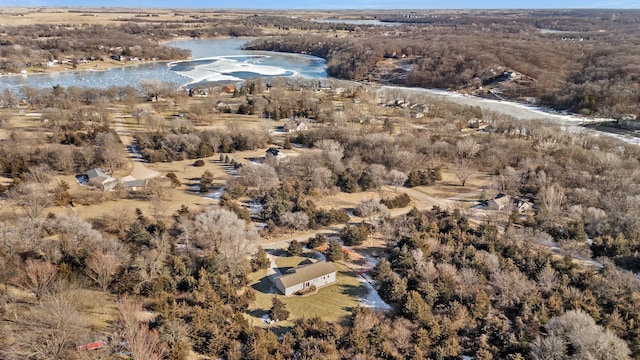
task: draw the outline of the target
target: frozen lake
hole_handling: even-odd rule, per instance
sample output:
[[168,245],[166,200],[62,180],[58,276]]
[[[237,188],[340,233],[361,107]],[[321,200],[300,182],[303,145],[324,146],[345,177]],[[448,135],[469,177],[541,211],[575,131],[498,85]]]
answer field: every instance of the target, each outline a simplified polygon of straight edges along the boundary
[[248,78],[280,76],[300,76],[313,79],[327,78],[325,59],[305,55],[241,50],[242,44],[251,39],[241,38],[226,38],[224,39],[193,39],[172,41],[166,45],[192,50],[192,59],[183,61],[140,64],[99,71],[86,70],[78,71],[69,71],[47,74],[9,75],[0,77],[0,91],[9,88],[17,91],[21,86],[26,85],[37,88],[49,88],[55,85],[83,87],[106,88],[112,86],[138,86],[141,80],[157,80],[174,83],[180,86],[188,86],[202,82],[225,81],[241,81]]

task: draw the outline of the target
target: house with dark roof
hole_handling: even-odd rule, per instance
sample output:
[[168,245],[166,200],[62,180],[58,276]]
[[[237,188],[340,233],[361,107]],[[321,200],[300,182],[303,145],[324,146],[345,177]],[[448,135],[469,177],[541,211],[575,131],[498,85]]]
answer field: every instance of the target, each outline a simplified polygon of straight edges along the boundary
[[277,289],[286,296],[290,296],[303,291],[312,287],[319,288],[330,285],[338,281],[336,276],[337,270],[335,266],[332,262],[327,262],[323,261],[315,263],[302,265],[289,270],[286,274],[276,277],[274,281]]

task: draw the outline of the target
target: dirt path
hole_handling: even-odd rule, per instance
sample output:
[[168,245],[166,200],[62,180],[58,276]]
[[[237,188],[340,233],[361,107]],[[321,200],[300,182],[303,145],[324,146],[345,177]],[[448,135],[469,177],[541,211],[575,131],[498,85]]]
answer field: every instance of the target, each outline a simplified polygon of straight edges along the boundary
[[161,175],[160,173],[154,170],[150,169],[145,165],[144,160],[133,144],[134,138],[130,130],[125,128],[122,122],[123,115],[120,113],[115,115],[115,129],[122,142],[126,147],[129,154],[129,160],[132,165],[130,174],[121,179],[122,181],[126,181],[142,179],[150,179]]

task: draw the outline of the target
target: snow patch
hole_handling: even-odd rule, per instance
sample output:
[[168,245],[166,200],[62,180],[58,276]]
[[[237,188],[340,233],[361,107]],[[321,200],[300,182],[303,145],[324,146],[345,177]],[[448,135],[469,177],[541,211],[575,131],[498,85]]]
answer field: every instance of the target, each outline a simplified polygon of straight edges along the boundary
[[204,198],[216,200],[220,200],[225,190],[225,187],[222,187],[212,192],[208,193],[204,196]]
[[373,286],[371,282],[371,278],[367,274],[363,274],[359,276],[359,281],[368,289],[367,295],[359,299],[360,303],[365,307],[382,310],[390,310],[391,306],[384,302],[377,292]]

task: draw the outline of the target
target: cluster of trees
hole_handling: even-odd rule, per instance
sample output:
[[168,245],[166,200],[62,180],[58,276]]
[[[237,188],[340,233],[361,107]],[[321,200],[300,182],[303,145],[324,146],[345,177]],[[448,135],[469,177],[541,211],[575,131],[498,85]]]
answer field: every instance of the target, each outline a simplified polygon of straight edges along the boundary
[[[327,59],[328,74],[339,78],[355,80],[379,79],[405,85],[433,88],[458,89],[477,89],[493,82],[506,70],[524,74],[523,81],[509,81],[495,88],[507,97],[516,98],[536,97],[543,104],[562,110],[610,116],[626,114],[638,114],[636,76],[638,69],[634,60],[640,52],[640,47],[634,42],[638,12],[632,12],[603,14],[597,11],[576,11],[559,14],[529,12],[502,17],[495,13],[482,14],[471,12],[463,14],[430,16],[421,19],[413,16],[403,21],[412,22],[411,32],[402,27],[391,33],[386,27],[353,33],[347,37],[335,37],[330,34],[290,34],[256,40],[245,46],[249,49],[279,51],[311,54]],[[399,76],[393,72],[386,72],[377,66],[385,57],[395,57],[400,57],[400,65],[408,69]],[[621,45],[626,51],[619,51]]]
[[[456,358],[467,354],[480,358],[548,358],[554,353],[583,358],[602,357],[601,348],[616,359],[640,356],[637,298],[640,288],[635,277],[619,267],[637,270],[640,226],[638,148],[609,138],[566,132],[547,123],[517,121],[441,104],[428,104],[449,120],[485,115],[491,127],[480,135],[459,136],[455,126],[430,119],[422,124],[432,136],[424,136],[424,129],[404,125],[398,132],[372,126],[322,126],[296,135],[291,141],[308,149],[286,159],[268,158],[264,164],[238,167],[239,176],[229,180],[220,207],[199,212],[183,207],[173,217],[116,211],[112,216],[89,223],[64,212],[44,217],[51,200],[63,205],[68,200],[68,184],[53,185],[53,176],[97,165],[113,169],[121,165],[123,147],[109,126],[112,121],[102,102],[107,95],[99,95],[96,101],[82,101],[69,89],[51,89],[33,97],[32,107],[41,111],[51,134],[46,143],[29,141],[18,130],[0,144],[3,172],[19,180],[6,194],[22,211],[0,220],[0,281],[3,285],[2,315],[13,320],[1,323],[10,336],[0,338],[0,356],[11,359],[42,351],[45,358],[71,358],[75,345],[88,342],[95,335],[74,290],[88,288],[120,296],[127,294],[143,299],[156,316],[152,324],[136,318],[141,306],[124,298],[118,306],[120,318],[110,329],[118,332],[135,358],[186,358],[189,349],[210,357],[243,358]],[[247,281],[247,272],[270,266],[265,250],[256,249],[258,235],[248,213],[235,199],[247,195],[262,205],[257,217],[274,230],[279,226],[297,230],[320,228],[350,220],[346,209],[320,209],[313,199],[324,194],[380,189],[384,184],[396,187],[398,193],[393,198],[364,200],[353,211],[366,222],[346,226],[339,236],[345,245],[359,245],[373,232],[388,242],[388,252],[372,273],[379,293],[395,309],[383,315],[357,308],[346,324],[331,324],[319,319],[298,320],[292,330],[279,339],[274,333],[251,326],[243,315],[255,296]],[[389,219],[389,208],[406,206],[411,200],[400,188],[434,184],[445,170],[454,174],[462,186],[476,171],[492,174],[491,192],[527,198],[535,202],[534,216],[511,216],[503,233],[491,221],[474,227],[461,211],[413,211],[397,220]],[[208,156],[215,153],[268,147],[270,139],[262,131],[234,128],[200,131],[186,118],[169,121],[157,113],[144,113],[128,101],[177,95],[156,92],[161,88],[148,83],[144,96],[130,97],[125,90],[116,99],[149,127],[136,136],[142,153],[156,161]],[[555,258],[547,248],[537,244],[538,239],[551,240],[584,256],[603,256],[599,272],[579,267],[569,257]],[[284,102],[289,92],[261,92],[259,85],[248,85],[243,96]],[[15,285],[35,295],[30,306],[13,303],[6,290]],[[331,261],[345,257],[339,242],[330,240],[326,254]],[[164,185],[152,181],[147,190],[149,200],[161,198]],[[286,318],[286,310],[275,300],[271,311],[278,318]],[[329,242],[320,234],[306,243],[311,249]],[[81,110],[53,106],[55,95]],[[210,188],[214,177],[205,171],[200,184]],[[374,98],[375,93],[356,88],[360,99]],[[45,341],[57,341],[56,347],[32,348]],[[30,326],[34,318],[44,319],[39,331]],[[302,244],[291,243],[290,253],[300,253]],[[290,108],[311,109],[297,99]],[[343,117],[332,107],[327,107],[329,117]],[[172,111],[181,107],[156,101]]]
[[[581,356],[624,358],[638,353],[637,329],[627,316],[633,312],[633,295],[640,287],[634,276],[606,262],[600,273],[577,268],[570,258],[554,258],[549,250],[533,245],[536,233],[509,228],[501,235],[493,225],[487,223],[473,230],[463,214],[436,209],[423,214],[415,209],[396,221],[389,243],[389,258],[379,263],[373,271],[381,296],[390,303],[397,304],[398,315],[410,320],[420,337],[412,349],[425,357],[442,358],[473,354],[481,359],[531,357],[540,358],[572,352]],[[614,291],[621,283],[626,290]],[[546,336],[539,331],[546,324]],[[421,344],[429,344],[420,350]]]
[[228,128],[220,131],[209,130],[201,131],[190,129],[175,130],[167,133],[145,133],[135,135],[136,145],[141,153],[148,161],[153,162],[173,161],[209,157],[216,153],[228,153],[236,151],[253,150],[266,147],[270,140],[265,134],[257,130]]
[[[160,299],[152,305],[158,316],[153,326],[139,318],[142,307],[125,299],[118,302],[122,322],[112,328],[126,342],[125,349],[138,359],[186,358],[190,349],[214,356],[233,351],[244,330],[251,331],[241,314],[253,298],[253,290],[242,287],[247,284],[246,275],[249,270],[248,255],[254,252],[257,234],[253,228],[228,210],[216,209],[195,214],[185,210],[178,217],[174,228],[170,229],[161,221],[152,221],[137,210],[137,217],[125,211],[115,219],[101,223],[100,231],[74,215],[64,214],[2,221],[0,230],[3,240],[2,262],[3,306],[14,306],[11,296],[7,296],[7,284],[15,285],[35,294],[38,305],[27,311],[16,313],[15,324],[3,324],[3,334],[7,329],[12,336],[2,339],[4,345],[0,348],[3,358],[16,359],[26,355],[41,358],[74,358],[75,345],[87,343],[102,337],[94,329],[72,293],[91,283],[103,291],[123,296],[127,294]],[[183,243],[185,251],[177,251],[175,242]]]
[[0,70],[7,72],[18,72],[26,67],[35,66],[45,66],[49,62],[55,60],[70,60],[77,64],[81,60],[100,60],[116,56],[136,57],[142,59],[174,60],[187,58],[190,54],[186,50],[161,45],[157,41],[171,39],[177,36],[198,38],[226,36],[239,37],[257,37],[272,33],[287,32],[291,29],[325,31],[355,31],[355,25],[339,24],[323,24],[288,16],[269,15],[251,16],[239,15],[231,17],[223,17],[202,15],[187,18],[176,16],[175,20],[165,20],[143,17],[115,19],[113,24],[108,25],[86,24],[41,24],[0,27],[0,32],[7,35],[0,43]]
[[46,166],[53,173],[71,174],[84,172],[92,167],[102,167],[109,171],[118,170],[126,163],[126,153],[123,145],[115,132],[105,127],[97,127],[90,132],[77,132],[65,134],[61,143],[43,144],[36,146],[19,135],[15,138],[4,142],[0,146],[0,170],[4,176],[18,180],[33,167]]
[[191,53],[187,50],[164,46],[124,26],[82,25],[71,25],[65,26],[42,24],[16,26],[3,26],[0,30],[7,35],[0,45],[0,70],[7,72],[18,72],[29,66],[47,66],[48,62],[55,60],[72,60],[76,62],[83,60],[103,60],[112,56],[121,56],[136,57],[140,59],[158,59],[163,60],[186,59]]

